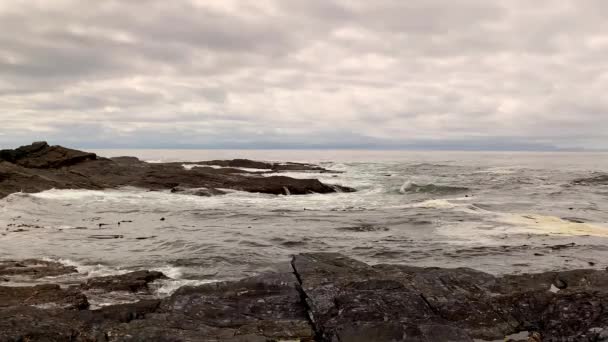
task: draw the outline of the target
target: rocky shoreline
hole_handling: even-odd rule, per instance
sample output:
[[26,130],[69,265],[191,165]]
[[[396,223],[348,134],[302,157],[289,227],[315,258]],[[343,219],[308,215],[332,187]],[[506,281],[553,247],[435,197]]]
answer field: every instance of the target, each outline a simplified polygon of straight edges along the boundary
[[[466,268],[451,269],[413,267],[402,265],[369,265],[335,253],[297,254],[284,272],[263,274],[238,281],[213,283],[191,287],[182,287],[168,297],[151,296],[150,284],[167,277],[163,273],[151,271],[139,271],[113,276],[91,278],[82,283],[66,286],[49,283],[33,286],[16,286],[13,282],[28,279],[45,279],[52,282],[53,277],[77,272],[75,268],[51,261],[29,260],[0,262],[0,327],[0,341],[326,341],[393,341],[424,342],[522,341],[608,341],[608,271],[580,270],[534,274],[510,275],[499,277]],[[128,292],[136,295],[140,300],[91,310],[87,297],[91,291],[110,293]]]
[[37,142],[11,150],[0,150],[0,199],[14,192],[38,192],[51,189],[83,189],[98,190],[131,186],[152,190],[171,190],[175,193],[184,193],[205,196],[223,194],[222,189],[273,194],[296,195],[316,193],[351,192],[355,189],[343,186],[325,184],[316,179],[298,179],[284,176],[263,174],[290,171],[323,173],[332,171],[314,165],[298,163],[270,163],[239,159],[224,161],[207,161],[184,163],[148,163],[132,157],[103,158],[92,153],[75,150],[59,146],[50,146],[45,142]]

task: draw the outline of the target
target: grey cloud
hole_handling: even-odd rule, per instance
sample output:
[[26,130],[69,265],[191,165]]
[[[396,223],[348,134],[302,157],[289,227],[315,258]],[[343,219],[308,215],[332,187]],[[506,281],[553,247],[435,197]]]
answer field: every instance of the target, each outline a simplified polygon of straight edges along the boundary
[[530,1],[441,0],[409,1],[285,0],[163,1],[159,0],[82,2],[73,0],[35,1],[0,0],[0,144],[7,145],[42,139],[65,141],[79,145],[112,146],[286,147],[455,148],[493,147],[497,149],[608,148],[608,102],[603,94],[608,87],[608,25],[603,17],[608,5],[603,0]]

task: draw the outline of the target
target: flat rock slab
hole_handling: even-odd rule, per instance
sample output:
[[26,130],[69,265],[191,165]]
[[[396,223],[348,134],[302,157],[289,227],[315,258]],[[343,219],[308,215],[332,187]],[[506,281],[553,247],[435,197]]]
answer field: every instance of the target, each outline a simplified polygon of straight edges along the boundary
[[78,272],[74,266],[67,266],[57,262],[34,259],[25,259],[27,260],[15,261],[0,261],[0,277],[5,278],[16,276],[26,277],[35,279],[45,277],[59,276]]
[[23,306],[33,306],[41,308],[82,309],[86,309],[89,305],[86,296],[76,289],[62,289],[59,285],[53,284],[46,284],[37,286],[23,287],[18,287],[0,286],[0,308]]
[[148,290],[148,284],[156,280],[163,279],[168,279],[163,273],[155,271],[147,271],[143,270],[141,271],[135,271],[120,275],[110,276],[91,278],[84,284],[81,287],[88,290],[93,289],[99,289],[108,292],[118,291],[133,292],[144,291]]
[[506,336],[528,330],[542,336],[542,341],[608,341],[608,271],[578,270],[563,272],[551,272],[497,277],[467,268],[451,269],[414,267],[398,265],[378,265],[373,267],[337,254],[305,254],[294,257],[292,264],[301,283],[315,324],[324,341],[468,341],[473,338],[490,341],[503,340]]
[[298,290],[297,280],[291,272],[281,274],[269,274],[233,282],[214,283],[196,287],[184,287],[162,302],[154,314],[147,315],[145,319],[132,321],[128,324],[117,327],[108,333],[115,340],[142,341],[146,340],[173,341],[313,341],[314,333]]
[[294,273],[269,273],[238,281],[214,283],[193,287],[183,287],[167,298],[105,307],[98,310],[88,310],[85,288],[104,291],[144,291],[150,281],[163,277],[159,272],[139,271],[117,276],[94,278],[82,285],[63,289],[56,285],[42,285],[30,287],[14,287],[0,286],[0,341],[223,341],[238,342],[298,341],[341,342],[444,342],[503,341],[509,335],[517,342],[608,341],[608,271],[584,270],[513,275],[499,277],[467,268],[454,269],[413,267],[402,265],[369,265],[336,253],[317,253],[294,256],[291,265]]

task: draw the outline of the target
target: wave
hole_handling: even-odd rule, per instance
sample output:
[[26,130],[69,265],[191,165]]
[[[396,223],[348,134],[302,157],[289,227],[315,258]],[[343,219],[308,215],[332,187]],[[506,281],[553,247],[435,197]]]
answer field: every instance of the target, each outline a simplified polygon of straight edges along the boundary
[[410,193],[440,194],[451,194],[465,192],[471,190],[466,187],[453,186],[430,184],[423,185],[419,185],[408,180],[401,185],[399,192],[403,194]]

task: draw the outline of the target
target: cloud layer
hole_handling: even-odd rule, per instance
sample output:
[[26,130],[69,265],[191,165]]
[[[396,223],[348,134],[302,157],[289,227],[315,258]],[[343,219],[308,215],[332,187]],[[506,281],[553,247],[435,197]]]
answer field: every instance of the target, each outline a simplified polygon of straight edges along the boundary
[[339,147],[514,148],[519,149],[608,148],[608,20],[608,2],[601,0],[528,1],[446,0],[257,0],[140,0],[136,1],[0,0],[0,145],[10,146],[40,139],[79,146],[100,147]]

